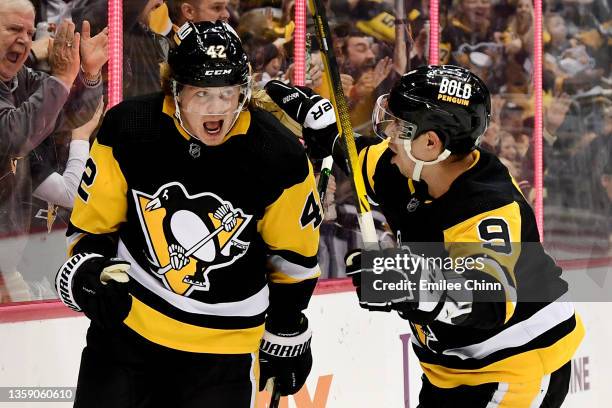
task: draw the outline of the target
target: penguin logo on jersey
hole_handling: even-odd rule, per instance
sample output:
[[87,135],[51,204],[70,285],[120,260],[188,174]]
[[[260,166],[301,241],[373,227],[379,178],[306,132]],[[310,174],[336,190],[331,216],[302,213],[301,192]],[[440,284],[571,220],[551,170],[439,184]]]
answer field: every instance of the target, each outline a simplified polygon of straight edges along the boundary
[[151,195],[134,190],[133,192],[142,228],[146,238],[149,252],[148,257],[152,274],[160,278],[166,287],[176,293],[187,296],[195,290],[206,291],[210,290],[209,272],[228,266],[246,254],[250,244],[238,238],[252,218],[231,203],[212,193],[208,192],[190,195],[182,184],[173,181],[161,187],[155,194]]

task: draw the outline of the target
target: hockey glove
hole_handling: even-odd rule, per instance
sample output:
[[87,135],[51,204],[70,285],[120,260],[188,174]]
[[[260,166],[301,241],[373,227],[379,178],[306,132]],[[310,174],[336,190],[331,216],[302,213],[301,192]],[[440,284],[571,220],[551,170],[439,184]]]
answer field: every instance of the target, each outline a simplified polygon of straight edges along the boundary
[[[351,277],[357,292],[360,306],[371,311],[398,311],[400,316],[422,322],[431,321],[438,315],[443,305],[445,297],[445,291],[438,288],[441,286],[423,285],[427,282],[439,282],[445,279],[441,270],[429,267],[423,257],[411,253],[405,249],[390,249],[382,251],[366,253],[359,250],[350,251],[345,258],[346,274]],[[391,266],[394,261],[395,265]]]
[[271,80],[265,86],[266,92],[275,103],[294,120],[303,127],[303,136],[307,146],[309,155],[313,160],[322,159],[331,154],[334,142],[338,134],[334,109],[330,101],[314,93],[311,89],[304,87],[296,87],[285,84],[277,80]]
[[285,396],[294,394],[302,388],[310,372],[312,365],[312,357],[310,345],[312,334],[308,326],[308,319],[302,313],[300,323],[296,327],[288,328],[274,327],[268,320],[259,351],[260,373],[259,390],[263,390],[269,378],[274,378],[281,395]]
[[56,276],[56,289],[62,302],[74,311],[83,312],[93,322],[105,328],[117,327],[126,318],[130,311],[132,299],[128,291],[128,284],[129,278],[127,272],[130,267],[130,262],[117,258],[110,258],[91,253],[79,253],[68,259],[59,270]]

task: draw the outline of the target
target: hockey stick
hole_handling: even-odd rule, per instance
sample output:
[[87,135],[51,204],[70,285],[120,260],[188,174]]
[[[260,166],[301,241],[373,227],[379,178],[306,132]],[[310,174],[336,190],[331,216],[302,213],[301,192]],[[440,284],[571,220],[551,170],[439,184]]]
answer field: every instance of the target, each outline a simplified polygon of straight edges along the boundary
[[377,237],[363,178],[359,164],[358,155],[355,143],[353,130],[350,120],[348,105],[343,90],[338,65],[333,50],[330,31],[324,6],[322,0],[309,0],[309,7],[315,23],[317,40],[318,39],[327,75],[331,101],[335,108],[338,129],[340,134],[340,140],[344,149],[346,165],[356,199],[356,207],[358,211],[358,218],[364,244],[378,246]]
[[325,206],[324,202],[327,190],[327,186],[329,178],[331,174],[331,170],[333,163],[333,156],[327,156],[323,161],[321,167],[317,189],[319,194],[321,206]]
[[278,408],[281,396],[280,389],[278,388],[278,384],[276,380],[275,379],[270,402],[269,407],[270,408]]

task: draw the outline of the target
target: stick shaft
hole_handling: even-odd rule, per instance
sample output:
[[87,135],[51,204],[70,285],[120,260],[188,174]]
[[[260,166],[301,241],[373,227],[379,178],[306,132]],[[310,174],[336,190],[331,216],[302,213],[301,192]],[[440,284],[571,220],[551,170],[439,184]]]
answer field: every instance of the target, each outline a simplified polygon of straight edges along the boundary
[[377,239],[362,173],[360,168],[348,106],[343,90],[338,65],[334,54],[330,30],[322,0],[308,0],[316,27],[316,35],[320,45],[329,85],[332,102],[335,107],[336,118],[341,142],[344,148],[346,164],[355,194],[360,226],[364,243],[376,243]]
[[270,403],[269,408],[278,408],[281,396],[281,394],[276,380],[275,379],[274,384]]
[[[223,230],[223,224],[216,229],[212,232],[203,238],[188,250],[184,255],[185,257],[189,257]],[[158,271],[157,273],[161,275],[165,274],[167,272],[172,269],[172,265],[169,263]]]

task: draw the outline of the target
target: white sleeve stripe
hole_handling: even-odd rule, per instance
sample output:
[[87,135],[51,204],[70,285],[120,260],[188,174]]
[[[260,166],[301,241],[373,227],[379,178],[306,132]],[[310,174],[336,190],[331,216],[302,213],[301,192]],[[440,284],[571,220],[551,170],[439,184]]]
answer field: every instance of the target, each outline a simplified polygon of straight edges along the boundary
[[249,376],[251,384],[252,389],[251,390],[251,394],[249,408],[255,408],[256,399],[258,390],[258,380],[255,374],[255,367],[257,360],[258,362],[256,353],[250,353],[251,361],[251,365],[249,371]]
[[540,383],[540,387],[539,391],[537,395],[531,403],[530,408],[540,408],[545,398],[549,388],[551,376],[551,374],[546,374],[542,379]]
[[274,255],[270,257],[269,261],[275,271],[279,271],[295,279],[306,279],[311,278],[318,275],[320,269],[318,264],[311,268],[308,268],[292,262],[288,261],[282,257],[278,255]]
[[498,408],[502,402],[509,388],[509,384],[504,382],[500,382],[492,397],[490,401],[485,408]]
[[571,303],[563,302],[553,302],[540,310],[527,319],[511,326],[483,342],[463,347],[445,350],[442,354],[452,356],[456,356],[464,360],[471,358],[482,359],[498,351],[510,348],[519,347],[527,343],[550,330],[559,324],[571,318],[574,314],[574,309]]

